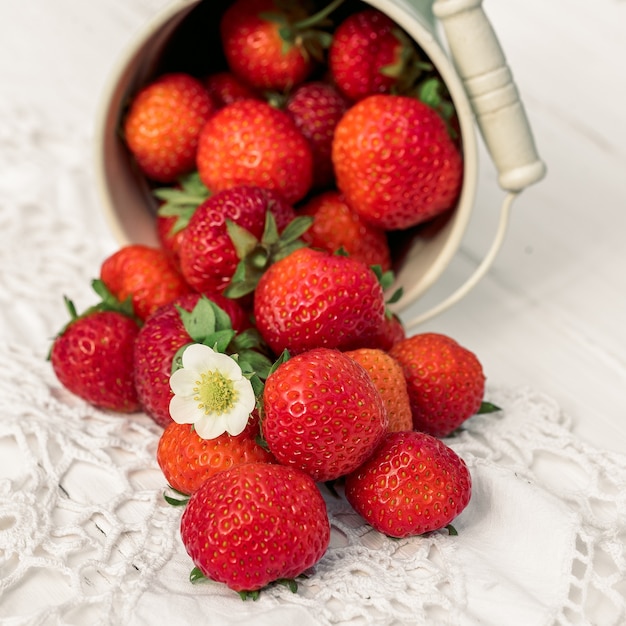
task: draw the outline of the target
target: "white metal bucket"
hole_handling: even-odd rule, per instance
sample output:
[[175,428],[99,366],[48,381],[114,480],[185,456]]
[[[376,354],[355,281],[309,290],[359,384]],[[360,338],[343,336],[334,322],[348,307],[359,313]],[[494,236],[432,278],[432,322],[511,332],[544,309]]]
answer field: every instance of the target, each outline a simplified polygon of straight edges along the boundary
[[[484,274],[492,262],[502,241],[512,198],[525,187],[540,180],[545,172],[545,166],[537,155],[525,112],[496,36],[482,8],[482,0],[368,0],[367,4],[385,13],[407,32],[430,59],[446,84],[458,116],[464,159],[463,185],[457,206],[443,225],[414,238],[396,273],[397,285],[403,288],[404,295],[395,307],[400,312],[413,303],[439,278],[459,248],[475,202],[478,168],[477,127],[499,172],[499,185],[508,193],[503,204],[501,223],[492,246],[479,267],[463,286],[442,303],[414,320],[406,320],[407,327],[414,326],[458,301]],[[136,242],[157,245],[154,221],[155,201],[146,182],[136,174],[119,133],[121,115],[128,98],[156,74],[166,54],[170,53],[172,41],[186,28],[191,28],[199,11],[218,11],[210,0],[176,0],[152,20],[118,62],[103,100],[97,124],[96,169],[105,211],[114,234],[121,244]]]

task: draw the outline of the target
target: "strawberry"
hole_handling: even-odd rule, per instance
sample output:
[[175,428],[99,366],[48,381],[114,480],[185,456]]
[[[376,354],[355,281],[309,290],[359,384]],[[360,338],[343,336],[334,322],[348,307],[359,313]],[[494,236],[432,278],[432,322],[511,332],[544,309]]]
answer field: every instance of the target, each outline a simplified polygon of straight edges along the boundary
[[480,411],[485,389],[485,378],[482,366],[475,354],[464,347],[450,337],[436,333],[422,333],[407,338],[395,344],[389,352],[402,366],[406,379],[411,404],[414,428],[438,437],[444,437],[455,431],[465,420]]
[[328,56],[328,64],[331,76],[340,91],[353,101],[357,101],[367,96],[382,93],[390,93],[402,80],[406,80],[409,61],[415,52],[408,36],[386,15],[377,9],[369,8],[351,14],[338,25],[334,33]]
[[302,133],[310,141],[313,157],[313,187],[318,189],[330,187],[334,182],[334,173],[331,156],[334,131],[337,124],[349,106],[349,102],[337,89],[333,84],[321,81],[305,82],[291,92],[287,98],[284,106],[285,110],[292,118]]
[[256,439],[259,433],[258,415],[255,420],[251,419],[242,434],[235,436],[225,433],[213,439],[202,439],[190,424],[179,424],[172,421],[164,430],[159,440],[157,450],[157,461],[169,485],[180,493],[189,495],[195,492],[205,480],[216,473],[244,463],[257,462],[273,462],[273,456]]
[[385,535],[398,538],[419,535],[446,527],[464,510],[471,498],[471,475],[463,459],[440,440],[427,434],[413,431],[388,433],[382,443],[368,460],[345,479],[345,496],[354,509],[374,528]]
[[366,370],[384,401],[389,420],[388,432],[393,432],[407,430],[412,430],[413,426],[410,401],[407,388],[407,384],[402,367],[393,357],[383,350],[374,348],[362,348],[344,353],[357,362]]
[[361,100],[348,110],[336,127],[332,156],[335,169],[337,185],[349,205],[364,219],[385,230],[405,229],[423,222],[453,207],[459,195],[463,174],[463,165],[461,153],[448,134],[444,121],[432,108],[418,100],[407,96],[375,95]]
[[[172,421],[169,412],[169,405],[172,395],[169,382],[174,360],[179,350],[194,340],[181,315],[179,308],[192,313],[201,299],[201,294],[188,294],[158,309],[147,319],[136,338],[133,357],[135,385],[145,412],[158,424],[165,427]],[[232,328],[237,332],[243,331],[248,325],[246,315],[237,303],[219,294],[211,294],[210,299],[228,313]]]
[[245,99],[256,99],[260,101],[261,97],[257,91],[248,85],[237,76],[230,72],[226,71],[212,73],[207,76],[203,82],[217,109],[220,109],[229,104],[235,101]]
[[333,255],[323,251],[301,248],[272,264],[260,278],[254,296],[254,315],[258,330],[275,354],[280,354],[285,349],[294,354],[317,347],[348,349],[365,346],[383,322],[385,311],[385,301],[382,287],[375,273],[362,262],[342,255]]
[[112,294],[120,301],[130,298],[135,314],[143,321],[159,307],[191,291],[190,287],[171,263],[163,249],[139,244],[127,244],[106,258],[101,265],[100,278]]
[[167,183],[176,181],[178,177],[194,169],[199,135],[201,129],[215,111],[215,106],[208,93],[199,80],[188,74],[180,72],[163,75],[145,86],[132,100],[127,114],[123,122],[123,130],[126,143],[142,172],[149,178],[155,181]]
[[263,393],[262,434],[271,452],[280,463],[296,467],[308,473],[316,482],[334,480],[354,470],[371,454],[388,427],[388,417],[383,400],[371,378],[359,363],[339,351],[325,348],[316,348],[282,361],[267,377]]
[[330,43],[331,35],[319,27],[327,26],[327,17],[343,0],[334,0],[314,15],[306,11],[306,3],[280,0],[235,0],[225,12],[220,23],[220,32],[222,47],[230,70],[248,84],[258,89],[284,91],[297,86],[309,77],[323,56],[323,51]]
[[221,292],[230,284],[240,259],[236,245],[232,238],[228,223],[234,223],[257,240],[261,240],[265,228],[267,213],[271,212],[276,221],[277,228],[284,229],[287,224],[295,218],[295,210],[277,192],[257,186],[241,185],[215,193],[196,209],[184,231],[180,244],[179,255],[182,274],[192,287],[201,292]]
[[[133,382],[133,346],[139,331],[138,321],[125,306],[110,299],[104,300],[78,315],[73,303],[66,298],[66,303],[71,319],[54,339],[49,356],[54,373],[61,384],[72,393],[93,405],[102,409],[124,413],[138,412],[142,408]],[[102,285],[93,285],[100,294]]]
[[234,102],[218,111],[206,124],[200,135],[197,158],[197,167],[202,180],[208,188],[215,192],[243,184],[259,186],[277,191],[290,203],[298,202],[307,194],[312,184],[313,160],[310,144],[287,113],[271,106],[265,102],[247,99]]
[[251,593],[256,598],[256,593],[274,581],[295,579],[317,563],[323,556],[330,542],[330,527],[326,505],[318,488],[310,477],[297,469],[276,464],[260,463],[247,463],[222,471],[207,479],[191,497],[182,515],[180,529],[181,539],[190,557],[203,576],[222,583],[246,597]]
[[359,260],[368,265],[380,265],[383,271],[389,270],[391,266],[391,255],[388,240],[385,232],[362,219],[346,202],[342,194],[335,190],[330,190],[310,198],[299,210],[299,214],[312,216],[314,220],[307,232],[303,235],[303,239],[313,247],[335,252],[342,249],[351,257]]

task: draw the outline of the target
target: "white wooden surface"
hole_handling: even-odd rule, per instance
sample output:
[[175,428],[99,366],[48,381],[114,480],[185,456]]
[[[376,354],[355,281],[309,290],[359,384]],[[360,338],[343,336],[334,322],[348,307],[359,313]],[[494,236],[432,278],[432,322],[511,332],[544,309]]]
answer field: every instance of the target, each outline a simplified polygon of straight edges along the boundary
[[[527,108],[540,154],[548,165],[548,177],[517,200],[507,241],[491,272],[463,302],[422,327],[447,333],[480,355],[490,382],[510,386],[527,385],[552,396],[572,419],[579,436],[603,448],[626,451],[626,243],[626,83],[623,66],[626,55],[626,3],[622,0],[526,0],[485,0],[484,7],[498,35]],[[0,1],[0,96],[7,104],[40,109],[60,123],[92,125],[102,91],[115,63],[154,10],[166,4],[166,0],[19,0]],[[493,168],[483,151],[476,210],[458,257],[418,306],[425,309],[449,293],[471,272],[489,245],[502,196]]]

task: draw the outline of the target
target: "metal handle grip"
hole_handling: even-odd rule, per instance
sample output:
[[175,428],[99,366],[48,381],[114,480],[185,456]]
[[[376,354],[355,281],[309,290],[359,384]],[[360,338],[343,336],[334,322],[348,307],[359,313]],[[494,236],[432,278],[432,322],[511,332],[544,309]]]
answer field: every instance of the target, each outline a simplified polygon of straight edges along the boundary
[[546,167],[538,156],[527,117],[501,47],[490,23],[482,8],[482,0],[434,0],[433,12],[443,26],[452,59],[464,84],[479,127],[488,150],[499,173],[499,185],[505,190],[517,192],[538,181],[545,175]]

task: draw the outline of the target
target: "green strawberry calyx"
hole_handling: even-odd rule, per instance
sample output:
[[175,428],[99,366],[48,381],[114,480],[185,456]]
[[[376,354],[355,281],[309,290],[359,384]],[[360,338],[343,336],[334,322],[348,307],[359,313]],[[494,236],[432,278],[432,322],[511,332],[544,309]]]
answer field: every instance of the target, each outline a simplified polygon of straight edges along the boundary
[[312,224],[313,218],[309,216],[299,216],[295,218],[279,233],[274,215],[268,208],[263,235],[260,240],[245,229],[230,220],[226,221],[227,230],[240,260],[234,273],[230,283],[224,292],[225,296],[236,299],[252,293],[256,287],[260,278],[270,265],[286,257],[294,251],[308,245],[300,238]]
[[[201,296],[192,311],[188,311],[180,307],[176,307],[179,313],[185,329],[194,343],[204,344],[215,351],[229,355],[235,360],[241,369],[244,376],[249,379],[258,402],[264,386],[263,382],[267,377],[272,366],[271,360],[266,356],[268,350],[257,329],[253,327],[237,333],[232,327],[231,319],[225,311],[206,296]],[[189,343],[180,347],[173,359],[171,372],[173,373],[182,367],[182,355]]]
[[[92,288],[100,299],[96,304],[92,305],[83,311],[79,313],[73,301],[67,296],[63,296],[64,302],[69,315],[69,319],[57,333],[54,337],[53,341],[64,334],[71,325],[79,320],[86,318],[96,313],[107,311],[116,312],[131,318],[141,327],[143,321],[135,315],[131,297],[123,301],[118,300],[108,289],[102,280],[98,279],[94,279],[91,283]],[[52,348],[51,347],[47,357],[49,359]]]
[[160,187],[153,190],[153,195],[162,202],[157,211],[159,216],[176,218],[170,232],[171,236],[185,228],[198,206],[211,196],[211,192],[202,181],[197,171],[195,171],[179,178],[178,186]]
[[333,25],[329,17],[345,0],[333,0],[327,5],[315,13],[309,15],[300,6],[286,0],[275,0],[276,11],[260,12],[259,17],[264,20],[275,24],[282,42],[283,54],[287,54],[293,46],[297,46],[305,57],[310,57],[319,61],[323,60],[324,51],[332,44],[332,35],[327,29]]
[[[243,590],[238,592],[240,598],[244,601],[250,600],[254,601],[258,600],[263,590],[275,585],[284,585],[293,593],[297,593],[298,587],[298,583],[296,579],[290,578],[279,578],[260,589],[252,590]],[[192,584],[196,584],[212,580],[204,574],[200,568],[196,566],[190,571],[189,579]],[[307,577],[303,574],[297,577],[300,578],[305,578]]]

